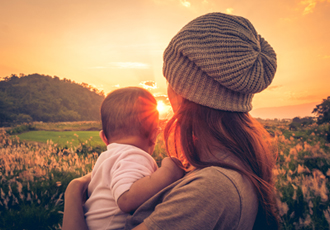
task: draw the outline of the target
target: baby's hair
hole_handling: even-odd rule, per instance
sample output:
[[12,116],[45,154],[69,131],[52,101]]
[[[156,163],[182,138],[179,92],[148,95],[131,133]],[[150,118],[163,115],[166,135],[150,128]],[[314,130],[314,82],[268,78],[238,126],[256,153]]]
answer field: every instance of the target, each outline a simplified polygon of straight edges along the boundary
[[108,94],[101,106],[101,111],[102,129],[109,142],[123,137],[139,135],[143,138],[149,138],[154,130],[158,128],[159,115],[157,108],[157,102],[153,95],[148,91],[142,88],[136,87],[128,87],[115,90]]

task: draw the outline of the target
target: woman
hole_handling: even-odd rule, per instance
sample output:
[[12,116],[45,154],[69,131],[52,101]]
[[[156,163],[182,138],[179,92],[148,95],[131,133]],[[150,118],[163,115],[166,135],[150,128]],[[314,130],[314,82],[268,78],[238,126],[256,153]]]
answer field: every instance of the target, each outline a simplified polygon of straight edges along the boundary
[[[168,96],[175,114],[165,128],[164,135],[168,153],[180,159],[187,172],[185,176],[160,192],[139,207],[127,221],[126,229],[270,229],[278,229],[272,172],[274,161],[269,144],[265,139],[267,132],[247,114],[252,108],[251,102],[254,94],[262,91],[272,82],[276,69],[276,54],[272,48],[256,31],[251,23],[246,18],[219,13],[211,13],[194,19],[179,31],[170,42],[164,53],[163,73],[168,82]],[[86,176],[70,183],[65,194],[65,211],[62,229],[69,229],[69,225],[73,226],[84,225],[82,206],[82,197],[90,179]]]

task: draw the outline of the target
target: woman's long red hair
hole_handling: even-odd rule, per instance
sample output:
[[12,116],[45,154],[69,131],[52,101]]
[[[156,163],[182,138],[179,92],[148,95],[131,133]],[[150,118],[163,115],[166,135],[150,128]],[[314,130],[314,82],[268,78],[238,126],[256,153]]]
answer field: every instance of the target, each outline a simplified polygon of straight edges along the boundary
[[[178,111],[168,122],[164,131],[164,136],[167,150],[170,155],[175,156],[182,160],[187,169],[190,165],[196,168],[204,168],[210,166],[217,166],[235,170],[248,177],[253,184],[256,190],[259,202],[258,214],[255,222],[254,229],[279,229],[276,205],[274,195],[274,186],[272,172],[275,162],[275,158],[269,141],[270,137],[265,129],[247,113],[222,111],[197,104],[188,100],[184,99]],[[215,147],[228,151],[235,155],[245,166],[244,168],[217,160],[212,162],[208,161],[206,162],[201,160],[201,154],[212,154],[211,149]],[[173,142],[168,141],[173,138]]]

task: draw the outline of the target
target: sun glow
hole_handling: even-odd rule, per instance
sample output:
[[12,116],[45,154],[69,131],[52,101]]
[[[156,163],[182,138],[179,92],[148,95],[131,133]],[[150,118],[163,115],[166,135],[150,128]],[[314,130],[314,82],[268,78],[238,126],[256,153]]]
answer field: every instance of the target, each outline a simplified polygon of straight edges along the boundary
[[157,109],[160,114],[165,112],[165,105],[163,101],[157,101]]

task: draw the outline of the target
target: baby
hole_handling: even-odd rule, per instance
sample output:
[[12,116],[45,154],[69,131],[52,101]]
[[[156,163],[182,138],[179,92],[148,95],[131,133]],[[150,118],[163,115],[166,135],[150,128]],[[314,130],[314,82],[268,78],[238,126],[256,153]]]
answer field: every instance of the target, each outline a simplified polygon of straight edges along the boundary
[[112,92],[106,97],[102,104],[101,109],[102,131],[100,131],[100,137],[107,146],[107,150],[100,155],[96,162],[92,172],[91,181],[88,187],[88,194],[89,198],[84,205],[86,221],[90,230],[99,229],[124,229],[127,214],[133,211],[155,194],[183,176],[184,172],[178,165],[180,164],[178,160],[173,158],[164,158],[159,169],[156,163],[151,156],[155,147],[155,143],[159,130],[158,126],[159,120],[159,114],[156,108],[157,102],[151,93],[144,89],[136,87],[120,88]]

